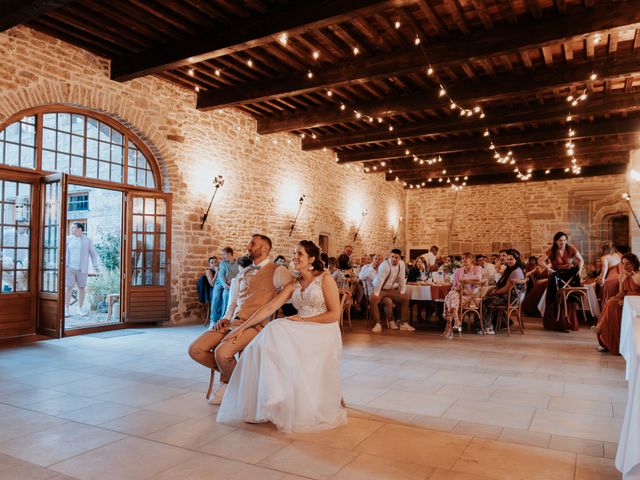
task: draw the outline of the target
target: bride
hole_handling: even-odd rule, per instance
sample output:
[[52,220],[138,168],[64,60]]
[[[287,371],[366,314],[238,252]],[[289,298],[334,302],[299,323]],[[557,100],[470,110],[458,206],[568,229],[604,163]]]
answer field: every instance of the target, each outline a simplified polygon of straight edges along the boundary
[[341,405],[340,366],[342,343],[338,321],[340,313],[339,291],[335,282],[324,270],[319,248],[311,241],[303,240],[295,246],[293,263],[300,275],[298,279],[284,288],[272,301],[262,307],[238,329],[228,335],[226,341],[233,341],[241,335],[243,330],[266,320],[290,299],[299,313],[291,317],[279,318],[269,323],[244,350],[231,378],[216,420],[225,423],[243,421],[251,423],[272,422],[283,432],[305,432],[331,429],[346,423],[346,411]]

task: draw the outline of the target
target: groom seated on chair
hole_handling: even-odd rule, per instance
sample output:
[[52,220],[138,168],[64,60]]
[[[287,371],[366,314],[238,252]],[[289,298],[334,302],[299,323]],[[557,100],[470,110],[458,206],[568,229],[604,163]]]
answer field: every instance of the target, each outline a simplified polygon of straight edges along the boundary
[[254,263],[243,273],[244,281],[240,282],[238,294],[238,306],[232,320],[222,319],[212,329],[205,332],[196,339],[189,347],[188,352],[192,359],[209,368],[221,371],[220,386],[209,401],[214,405],[219,405],[222,400],[226,386],[236,365],[235,355],[244,349],[264,326],[258,325],[244,330],[240,337],[235,339],[235,342],[225,341],[226,335],[241,325],[260,307],[272,300],[282,288],[294,280],[293,275],[285,268],[269,261],[269,254],[272,247],[271,240],[266,235],[254,234],[247,246],[248,255]]

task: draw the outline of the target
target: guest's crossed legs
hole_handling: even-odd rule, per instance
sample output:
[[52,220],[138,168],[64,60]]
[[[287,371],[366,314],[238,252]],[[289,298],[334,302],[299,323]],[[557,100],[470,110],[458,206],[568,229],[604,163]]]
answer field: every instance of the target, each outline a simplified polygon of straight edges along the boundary
[[205,366],[220,371],[221,375],[221,381],[227,384],[236,365],[235,355],[243,350],[259,332],[254,326],[245,330],[241,336],[235,342],[224,339],[228,332],[212,331],[206,331],[195,340],[190,346],[188,352],[192,359]]

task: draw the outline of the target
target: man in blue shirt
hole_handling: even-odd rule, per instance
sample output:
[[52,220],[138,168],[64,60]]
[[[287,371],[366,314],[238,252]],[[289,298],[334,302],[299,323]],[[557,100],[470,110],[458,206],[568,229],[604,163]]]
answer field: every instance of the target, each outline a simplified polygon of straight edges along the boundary
[[212,294],[213,296],[212,301],[211,316],[210,318],[212,326],[223,316],[226,311],[229,297],[229,290],[231,281],[239,272],[239,268],[237,263],[233,257],[233,249],[229,247],[222,248],[222,261],[220,261],[219,268]]

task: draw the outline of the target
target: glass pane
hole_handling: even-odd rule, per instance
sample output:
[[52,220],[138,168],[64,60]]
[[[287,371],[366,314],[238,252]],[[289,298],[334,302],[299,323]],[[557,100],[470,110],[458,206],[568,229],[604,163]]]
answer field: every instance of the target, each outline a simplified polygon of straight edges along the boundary
[[55,150],[56,146],[56,134],[54,130],[46,129],[48,128],[43,128],[43,148],[51,150]]
[[20,149],[20,166],[26,168],[35,168],[35,149],[31,147],[23,146]]
[[98,120],[91,118],[87,118],[87,137],[95,139],[98,138]]
[[45,191],[44,220],[43,229],[44,233],[43,238],[43,245],[42,283],[44,292],[57,293],[57,273],[59,249],[58,244],[59,219],[60,205],[61,185],[59,181],[58,182],[46,183],[44,187]]
[[122,146],[123,144],[123,135],[114,129],[112,129],[112,138],[111,140],[114,144]]
[[71,115],[67,113],[61,113],[59,114],[58,115],[58,123],[57,128],[59,131],[70,132],[71,128]]
[[157,235],[158,239],[158,249],[162,250],[166,250],[166,235],[162,234],[158,234],[160,235]]
[[153,250],[154,248],[154,244],[155,236],[153,235],[145,235],[145,241],[144,243],[145,249],[149,250]]
[[141,215],[133,215],[133,231],[137,231],[138,232],[143,230],[142,225],[143,227],[143,216]]
[[71,142],[70,135],[66,133],[58,132],[57,137],[57,149],[59,152],[70,153],[70,144]]
[[143,212],[144,199],[140,197],[134,197],[133,202],[133,213],[136,214],[142,214]]
[[71,150],[72,154],[82,156],[84,153],[84,138],[80,136],[74,135],[71,138]]
[[110,164],[105,162],[98,162],[98,178],[102,180],[109,180],[110,176]]
[[30,268],[30,227],[31,195],[32,188],[29,183],[0,181],[0,263],[0,269],[2,273],[0,292],[5,293],[28,290],[28,279]]
[[20,143],[20,126],[19,121],[8,126],[5,131],[6,137],[6,141],[16,143],[16,144]]
[[124,160],[123,155],[123,151],[124,153],[123,147],[115,145],[111,145],[111,160],[113,163],[122,164]]
[[56,121],[57,115],[54,113],[47,113],[43,115],[43,125],[44,127],[48,127],[54,129],[56,128]]
[[97,173],[98,168],[97,161],[89,159],[87,159],[87,167],[86,176],[90,178],[97,178],[98,172]]
[[152,198],[145,198],[144,203],[145,201],[144,213],[153,215],[155,212],[155,200]]
[[51,172],[55,171],[55,153],[47,150],[43,150],[42,155],[42,169],[45,171],[49,171]]
[[98,157],[100,160],[109,161],[110,157],[110,145],[107,143],[103,142],[99,142],[99,157]]
[[96,159],[98,158],[98,144],[97,140],[87,139],[87,157],[88,157]]
[[110,141],[110,134],[111,130],[109,126],[101,122],[97,122],[99,123],[99,139],[103,141]]
[[75,114],[72,117],[72,133],[75,133],[79,135],[84,136],[84,116]]
[[120,165],[115,164],[111,164],[111,181],[116,182],[122,182],[122,175],[123,167]]
[[17,271],[15,276],[16,282],[16,292],[24,292],[29,291],[29,276],[28,271],[23,270]]
[[74,175],[79,176],[83,176],[83,161],[82,157],[75,156],[71,156],[71,174]]
[[154,217],[152,216],[145,216],[145,221],[144,219],[145,225],[145,229],[144,227],[145,232],[154,232]]
[[35,126],[30,124],[24,123],[21,122],[21,145],[35,146],[36,132]]
[[7,165],[15,166],[19,166],[19,145],[15,144],[6,144],[6,148],[5,159]]

